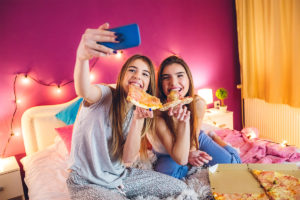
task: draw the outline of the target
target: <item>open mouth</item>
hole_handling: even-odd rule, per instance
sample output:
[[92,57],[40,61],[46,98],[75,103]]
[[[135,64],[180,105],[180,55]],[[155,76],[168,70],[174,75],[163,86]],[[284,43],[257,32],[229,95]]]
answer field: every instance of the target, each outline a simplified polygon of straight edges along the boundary
[[139,87],[143,89],[143,85],[137,82],[133,81],[128,83],[131,85],[133,85]]
[[167,91],[170,92],[173,90],[180,92],[182,91],[182,88],[180,87],[175,87],[171,88]]

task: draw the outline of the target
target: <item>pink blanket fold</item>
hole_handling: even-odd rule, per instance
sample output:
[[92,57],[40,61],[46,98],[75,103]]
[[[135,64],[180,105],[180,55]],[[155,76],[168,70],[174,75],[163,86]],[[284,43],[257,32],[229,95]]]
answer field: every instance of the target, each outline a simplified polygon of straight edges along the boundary
[[270,143],[267,146],[267,154],[276,156],[284,158],[288,158],[292,156],[291,155],[295,153],[297,149],[298,148],[290,146],[284,147],[283,148],[280,144]]
[[281,163],[286,161],[287,159],[288,158],[283,158],[271,155],[266,155],[266,156],[257,161],[257,163],[264,163],[268,164],[275,163]]
[[240,154],[241,159],[243,163],[274,163],[291,162],[295,162],[300,161],[300,152],[297,152],[297,148],[291,146],[283,147],[279,144],[273,143],[269,141],[265,141],[257,138],[253,139],[249,139],[243,132],[235,130],[225,129],[221,129],[215,131],[225,142],[236,148],[239,148]]
[[296,153],[293,153],[287,161],[292,162],[299,162],[300,160],[300,153],[298,152],[294,152]]
[[[247,151],[243,152],[241,150],[241,159],[243,163],[255,163],[259,160],[266,156],[266,143],[262,141],[253,141],[251,144],[250,148]],[[242,154],[243,153],[245,154]]]

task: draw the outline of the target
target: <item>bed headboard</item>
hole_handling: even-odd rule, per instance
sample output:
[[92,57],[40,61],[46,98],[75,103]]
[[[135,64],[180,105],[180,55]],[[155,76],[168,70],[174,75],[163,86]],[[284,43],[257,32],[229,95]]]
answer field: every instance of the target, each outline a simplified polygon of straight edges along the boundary
[[66,124],[55,117],[58,112],[80,98],[78,97],[70,101],[62,104],[52,105],[38,106],[30,108],[23,113],[21,120],[21,125],[24,143],[26,154],[27,156],[33,154],[33,153],[44,149],[50,145],[54,143],[54,140],[57,135],[55,128],[59,127],[66,126]]

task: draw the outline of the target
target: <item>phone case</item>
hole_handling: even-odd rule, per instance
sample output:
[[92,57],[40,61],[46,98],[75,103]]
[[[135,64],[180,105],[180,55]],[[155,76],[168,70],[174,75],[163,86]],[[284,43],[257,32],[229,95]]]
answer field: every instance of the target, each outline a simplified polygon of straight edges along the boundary
[[114,32],[115,32],[118,37],[119,41],[120,39],[119,43],[103,42],[96,42],[105,46],[106,46],[115,50],[125,49],[133,47],[139,46],[141,42],[139,28],[137,24],[131,24],[129,25],[123,26],[111,29],[107,29]]

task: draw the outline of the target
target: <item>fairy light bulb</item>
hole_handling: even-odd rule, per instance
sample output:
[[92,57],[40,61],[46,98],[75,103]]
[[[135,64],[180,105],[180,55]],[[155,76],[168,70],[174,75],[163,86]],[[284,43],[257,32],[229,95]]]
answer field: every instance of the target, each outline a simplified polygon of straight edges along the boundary
[[24,75],[24,77],[22,79],[22,83],[26,85],[27,84],[29,83],[29,79],[27,75],[28,74]]
[[282,140],[284,141],[280,144],[282,147],[286,147],[287,145],[287,141],[286,140]]
[[95,76],[92,72],[90,75],[90,80],[91,82],[95,80]]
[[21,99],[17,99],[16,102],[17,104],[21,104],[22,102],[22,100]]
[[120,59],[122,57],[123,51],[118,51],[116,55],[115,54],[116,58]]
[[20,136],[20,132],[18,131],[14,131],[14,133],[12,133],[12,136]]
[[255,132],[251,130],[248,134],[248,138],[251,139],[257,138],[256,137],[256,136]]
[[61,92],[61,87],[59,86],[58,85],[56,90],[59,95],[62,91]]

